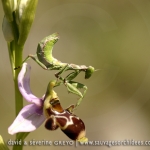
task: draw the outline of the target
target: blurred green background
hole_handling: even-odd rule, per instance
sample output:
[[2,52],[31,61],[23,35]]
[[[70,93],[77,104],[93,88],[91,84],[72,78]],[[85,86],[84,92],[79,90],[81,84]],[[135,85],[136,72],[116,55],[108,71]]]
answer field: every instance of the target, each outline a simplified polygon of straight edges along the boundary
[[[63,62],[74,63],[78,64],[91,65],[98,69],[102,70],[95,72],[91,78],[87,80],[84,79],[84,75],[82,72],[75,80],[87,85],[88,89],[87,93],[76,113],[84,122],[86,126],[87,136],[90,140],[142,140],[146,140],[150,141],[150,58],[150,0],[54,0],[39,0],[35,19],[24,50],[24,58],[29,54],[35,54],[36,50],[37,44],[42,38],[55,32],[59,32],[60,38],[54,48],[54,56]],[[16,138],[7,133],[7,129],[13,121],[15,117],[14,98],[14,88],[6,43],[1,30],[0,31],[0,91],[0,134],[7,140]],[[31,88],[33,93],[40,97],[45,93],[48,82],[53,79],[55,71],[45,71],[31,60],[28,61],[32,68],[31,73]],[[38,140],[70,140],[59,129],[56,131],[47,131],[43,124],[39,129],[29,134],[26,140],[28,141],[33,139]],[[56,89],[64,108],[77,101],[78,97],[72,94],[68,94],[65,87],[61,86]],[[26,146],[23,150],[56,149],[66,149],[64,150],[77,149],[73,146]],[[122,150],[126,149],[131,150],[149,150],[149,147],[137,146],[118,146],[110,148],[113,150]],[[76,147],[79,149],[109,149],[105,146],[87,146],[85,147]],[[0,2],[0,24],[2,24],[3,16],[2,4]],[[25,106],[28,103],[24,102]]]

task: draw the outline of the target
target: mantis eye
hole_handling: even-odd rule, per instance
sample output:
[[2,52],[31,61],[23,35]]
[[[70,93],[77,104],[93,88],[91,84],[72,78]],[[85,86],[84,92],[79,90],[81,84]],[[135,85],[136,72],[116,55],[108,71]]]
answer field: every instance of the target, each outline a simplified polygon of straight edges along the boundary
[[85,79],[86,79],[90,78],[94,71],[95,71],[94,67],[90,66],[89,66],[87,70],[85,72]]

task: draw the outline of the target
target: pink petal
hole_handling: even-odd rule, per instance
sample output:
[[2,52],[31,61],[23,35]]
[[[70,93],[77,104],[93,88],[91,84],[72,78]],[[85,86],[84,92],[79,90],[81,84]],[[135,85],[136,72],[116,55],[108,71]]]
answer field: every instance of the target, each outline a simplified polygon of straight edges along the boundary
[[39,106],[42,106],[42,99],[39,98],[32,94],[34,93],[31,92],[30,85],[30,72],[31,68],[27,63],[23,63],[22,68],[18,76],[18,86],[21,93],[24,98],[25,99],[29,102],[33,103]]
[[36,130],[45,120],[46,119],[44,115],[43,116],[43,111],[41,107],[38,107],[38,106],[34,104],[30,104],[30,105],[25,106],[20,112],[12,124],[8,129],[8,133],[13,135],[14,134],[20,132],[30,132]]

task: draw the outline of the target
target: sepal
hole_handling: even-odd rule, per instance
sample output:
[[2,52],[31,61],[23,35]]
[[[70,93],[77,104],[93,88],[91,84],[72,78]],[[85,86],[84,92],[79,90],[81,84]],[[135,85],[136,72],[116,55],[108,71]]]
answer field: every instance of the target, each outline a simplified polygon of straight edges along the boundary
[[6,17],[7,16],[4,16],[2,25],[2,29],[4,37],[7,42],[12,42],[10,41],[14,40],[14,37],[11,24]]
[[9,22],[12,22],[13,20],[13,14],[12,14],[15,9],[16,5],[17,5],[17,1],[15,0],[2,0],[3,9],[6,17]]

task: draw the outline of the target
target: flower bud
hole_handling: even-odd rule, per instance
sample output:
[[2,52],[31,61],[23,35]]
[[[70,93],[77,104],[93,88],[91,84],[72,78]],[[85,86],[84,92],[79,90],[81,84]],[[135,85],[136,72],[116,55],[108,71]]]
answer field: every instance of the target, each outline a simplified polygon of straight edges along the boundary
[[12,13],[15,9],[17,5],[17,0],[2,0],[3,8],[4,12],[6,17],[9,22],[13,21],[13,17]]
[[25,42],[29,33],[31,26],[35,16],[36,7],[38,2],[38,0],[20,0],[16,11],[16,20],[18,27],[19,31],[19,35],[18,44],[20,45],[24,45]]
[[11,24],[4,15],[2,26],[2,32],[3,30],[4,37],[7,42],[12,42],[10,41],[14,40],[14,37]]

